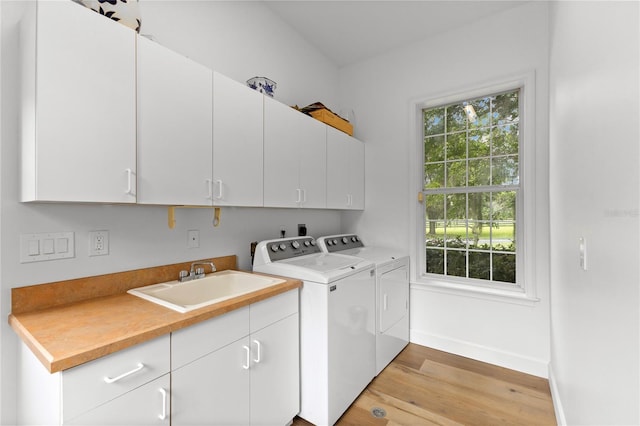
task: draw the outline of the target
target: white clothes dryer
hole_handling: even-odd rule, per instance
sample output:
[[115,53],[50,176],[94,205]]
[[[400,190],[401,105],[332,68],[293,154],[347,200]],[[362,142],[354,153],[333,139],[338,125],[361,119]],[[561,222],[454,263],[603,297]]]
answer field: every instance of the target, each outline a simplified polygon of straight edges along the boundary
[[323,252],[327,253],[348,255],[374,262],[376,270],[376,375],[380,373],[402,350],[409,343],[409,256],[398,251],[384,247],[365,246],[362,240],[355,234],[341,234],[318,238],[317,242]]
[[312,237],[294,237],[259,242],[256,247],[253,271],[277,275],[302,280],[303,284],[300,293],[300,341],[301,411],[299,416],[316,425],[333,425],[366,387],[376,374],[375,353],[376,349],[375,328],[375,268],[373,262],[351,256],[322,252]]

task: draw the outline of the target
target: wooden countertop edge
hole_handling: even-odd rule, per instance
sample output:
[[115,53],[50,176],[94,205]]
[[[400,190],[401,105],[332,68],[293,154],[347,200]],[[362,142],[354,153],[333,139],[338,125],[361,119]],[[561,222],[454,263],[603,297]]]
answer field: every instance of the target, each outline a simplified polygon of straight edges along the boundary
[[[158,308],[158,317],[167,315],[173,319],[168,322],[159,322],[157,326],[153,326],[130,335],[126,332],[91,347],[68,349],[68,355],[55,357],[47,347],[46,343],[41,342],[34,334],[37,330],[32,330],[24,324],[24,319],[28,318],[30,323],[37,322],[38,315],[51,315],[64,307],[54,307],[40,311],[24,313],[12,313],[9,317],[9,324],[21,339],[30,349],[51,374],[74,367],[110,354],[170,333],[200,322],[229,312],[302,286],[302,281],[279,276],[286,282],[263,289],[182,314],[161,306],[126,293],[112,296],[101,297],[88,301],[92,303],[98,303],[103,299],[112,302],[124,301],[138,303],[150,304]],[[64,305],[65,316],[72,316],[76,305],[79,312],[87,301]]]

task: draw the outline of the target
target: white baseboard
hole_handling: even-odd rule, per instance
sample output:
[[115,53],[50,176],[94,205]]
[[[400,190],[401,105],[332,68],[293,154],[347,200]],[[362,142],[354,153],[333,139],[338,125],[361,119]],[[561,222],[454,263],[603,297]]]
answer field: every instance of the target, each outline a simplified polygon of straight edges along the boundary
[[551,363],[549,366],[549,382],[554,408],[556,419],[557,424],[560,426],[566,426],[567,424],[561,400],[559,391],[553,369]]
[[524,356],[490,347],[437,335],[414,330],[410,330],[410,342],[473,359],[507,368],[540,377],[548,378],[549,370],[549,366],[548,361]]

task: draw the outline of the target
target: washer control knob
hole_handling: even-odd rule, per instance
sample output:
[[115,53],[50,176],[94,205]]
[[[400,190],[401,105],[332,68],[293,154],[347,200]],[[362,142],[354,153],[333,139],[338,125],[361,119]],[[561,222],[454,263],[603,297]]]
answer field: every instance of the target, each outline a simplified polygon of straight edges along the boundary
[[307,247],[309,247],[311,244],[309,240],[305,240],[304,242],[304,246]]
[[298,249],[300,247],[300,243],[297,241],[293,241],[291,244],[291,245],[294,249]]
[[314,246],[316,245],[316,241],[315,240],[311,240],[310,243],[313,247]]
[[342,241],[343,244],[347,244],[348,242],[348,238],[346,237],[342,237],[341,241]]
[[352,242],[356,242],[358,241],[358,237],[356,236],[352,236],[351,239]]
[[286,250],[287,247],[286,246],[284,243],[282,243],[279,245],[279,249],[282,251]]
[[338,242],[336,239],[333,239],[332,241],[335,246]]
[[274,245],[270,245],[272,246],[270,247],[273,252],[277,252],[279,248],[277,244],[272,244]]

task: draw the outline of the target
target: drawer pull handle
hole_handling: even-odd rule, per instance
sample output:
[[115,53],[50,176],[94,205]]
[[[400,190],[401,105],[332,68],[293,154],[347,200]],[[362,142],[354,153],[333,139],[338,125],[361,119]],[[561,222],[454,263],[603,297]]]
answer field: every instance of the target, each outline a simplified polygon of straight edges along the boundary
[[158,415],[159,420],[165,420],[167,417],[167,391],[163,388],[159,388],[159,392],[161,393],[162,397],[162,414]]
[[124,373],[116,377],[112,378],[108,377],[104,377],[104,381],[109,384],[116,382],[145,368],[145,365],[141,363],[138,363],[136,368],[130,371]]

